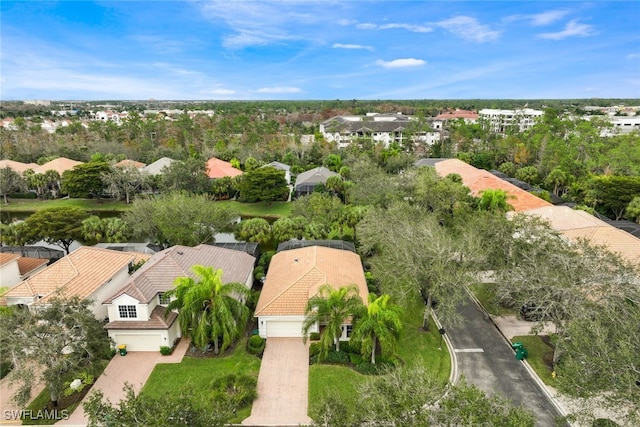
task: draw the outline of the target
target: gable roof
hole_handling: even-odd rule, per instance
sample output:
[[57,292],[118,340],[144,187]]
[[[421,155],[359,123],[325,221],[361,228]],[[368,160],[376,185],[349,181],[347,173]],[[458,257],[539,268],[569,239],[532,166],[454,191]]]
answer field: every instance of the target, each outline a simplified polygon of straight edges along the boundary
[[138,169],[142,168],[146,166],[146,164],[141,162],[128,159],[125,159],[115,164],[112,166],[117,167],[132,167]]
[[19,271],[21,276],[24,276],[29,273],[47,264],[49,260],[47,259],[35,258],[23,257],[19,257],[17,263],[18,261],[18,265]]
[[226,177],[234,177],[242,174],[243,172],[238,169],[234,168],[230,163],[222,160],[215,157],[211,157],[206,163],[206,172],[210,179],[214,179]]
[[148,255],[132,253],[126,253],[91,247],[83,246],[39,272],[18,284],[4,295],[5,298],[18,297],[30,297],[43,296],[35,303],[45,303],[55,296],[63,298],[78,297],[82,299],[89,297],[116,274],[131,263],[141,259],[147,259]]
[[295,186],[298,187],[303,184],[310,185],[324,184],[329,177],[339,175],[336,173],[331,171],[325,167],[321,166],[301,173],[297,176]]
[[239,282],[243,284],[247,282],[248,277],[252,275],[255,258],[244,252],[202,244],[195,247],[177,245],[154,254],[142,267],[131,276],[125,285],[110,297],[105,300],[102,304],[109,304],[122,295],[127,294],[142,303],[148,303],[159,293],[173,289],[175,279],[179,277],[189,277],[198,279],[191,267],[197,265],[210,266],[216,269],[222,269],[223,273],[222,278],[223,283]]
[[5,266],[3,265],[8,264],[11,262],[20,258],[20,255],[9,253],[0,253],[0,267]]
[[255,312],[255,316],[298,315],[304,315],[308,300],[318,293],[320,287],[326,283],[336,288],[354,285],[359,289],[359,295],[366,304],[368,291],[364,274],[359,256],[353,252],[318,246],[311,246],[277,253],[272,258],[266,279],[263,286]]
[[163,169],[171,165],[175,160],[167,157],[163,157],[150,164],[140,168],[141,171],[146,172],[152,175],[158,175],[163,173]]
[[168,329],[174,323],[179,314],[172,310],[165,319],[166,308],[158,304],[152,311],[149,316],[149,319],[145,321],[139,320],[127,320],[123,321],[119,320],[109,322],[104,327],[105,329],[114,330],[136,330],[141,329],[152,330],[156,329],[161,330]]
[[45,173],[50,170],[54,170],[61,175],[66,171],[72,169],[76,166],[85,163],[83,162],[77,161],[64,157],[60,157],[37,167],[33,170],[38,173]]
[[12,169],[17,172],[21,173],[28,169],[35,169],[40,166],[35,163],[30,163],[28,164],[11,160],[5,159],[0,161],[0,169],[4,169],[4,168],[8,167]]
[[482,191],[489,189],[501,189],[506,191],[507,195],[514,197],[506,201],[515,208],[513,209],[517,212],[550,206],[552,205],[544,200],[510,183],[499,178],[487,171],[482,169],[478,169],[458,159],[448,159],[435,163],[435,168],[439,175],[443,177],[453,173],[460,175],[465,186],[469,188],[474,196],[478,197]]

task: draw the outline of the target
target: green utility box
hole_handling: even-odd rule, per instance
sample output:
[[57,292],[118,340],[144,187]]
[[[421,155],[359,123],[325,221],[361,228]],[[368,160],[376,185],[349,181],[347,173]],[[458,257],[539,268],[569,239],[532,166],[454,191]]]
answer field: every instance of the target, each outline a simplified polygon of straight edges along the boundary
[[516,342],[511,345],[512,347],[515,351],[515,356],[517,360],[522,360],[528,357],[528,352],[524,346],[522,342]]

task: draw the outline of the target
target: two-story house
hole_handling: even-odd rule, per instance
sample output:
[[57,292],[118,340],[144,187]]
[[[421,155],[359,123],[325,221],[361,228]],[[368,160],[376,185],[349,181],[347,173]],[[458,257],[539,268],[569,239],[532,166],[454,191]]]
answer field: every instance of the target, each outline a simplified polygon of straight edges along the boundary
[[176,312],[167,313],[166,308],[170,300],[164,293],[174,288],[175,279],[179,277],[192,277],[195,281],[199,280],[192,269],[195,264],[222,270],[222,282],[227,283],[235,282],[244,284],[250,290],[253,282],[254,257],[242,251],[202,244],[195,247],[175,246],[156,253],[118,290],[102,302],[108,311],[109,323],[105,325],[109,335],[116,345],[126,344],[128,351],[159,351],[161,346],[172,346],[181,334]]

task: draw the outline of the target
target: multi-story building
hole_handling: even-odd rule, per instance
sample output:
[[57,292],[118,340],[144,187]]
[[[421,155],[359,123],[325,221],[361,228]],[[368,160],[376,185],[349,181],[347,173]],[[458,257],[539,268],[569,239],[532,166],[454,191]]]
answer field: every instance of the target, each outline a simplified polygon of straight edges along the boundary
[[374,142],[382,143],[387,146],[394,142],[404,144],[408,140],[416,144],[420,143],[430,145],[441,139],[442,120],[426,119],[422,121],[415,117],[401,114],[384,114],[370,113],[365,116],[337,116],[320,123],[320,132],[327,141],[336,142],[340,148],[344,148],[354,141],[360,139],[368,139]]
[[479,121],[486,128],[495,133],[505,133],[512,129],[521,132],[528,130],[536,123],[536,119],[542,116],[544,113],[543,111],[526,108],[511,110],[489,109],[483,109],[479,111]]

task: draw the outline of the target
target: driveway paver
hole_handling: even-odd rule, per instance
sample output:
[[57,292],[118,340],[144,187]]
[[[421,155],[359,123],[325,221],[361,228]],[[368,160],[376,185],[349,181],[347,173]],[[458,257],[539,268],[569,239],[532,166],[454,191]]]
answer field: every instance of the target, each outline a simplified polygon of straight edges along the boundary
[[180,363],[189,346],[189,340],[183,338],[170,356],[163,356],[158,352],[130,352],[125,356],[116,355],[109,363],[102,375],[98,378],[82,402],[70,416],[67,420],[60,421],[55,425],[66,426],[86,426],[88,421],[84,412],[82,405],[94,391],[101,391],[114,406],[125,397],[124,387],[125,383],[130,383],[137,395],[141,390],[157,363]]
[[257,387],[258,397],[253,404],[251,416],[242,421],[242,425],[249,426],[290,426],[309,425],[313,421],[307,416],[308,406],[309,345],[304,343],[301,338],[268,338],[262,360]]
[[[17,390],[17,384],[10,384],[11,377],[8,375],[0,380],[0,407],[2,411],[2,416],[0,420],[0,425],[19,425],[22,423],[17,420],[19,411],[23,409],[15,404],[12,399],[14,394]],[[32,397],[35,397],[41,393],[45,386],[44,383],[36,382],[32,390]]]

